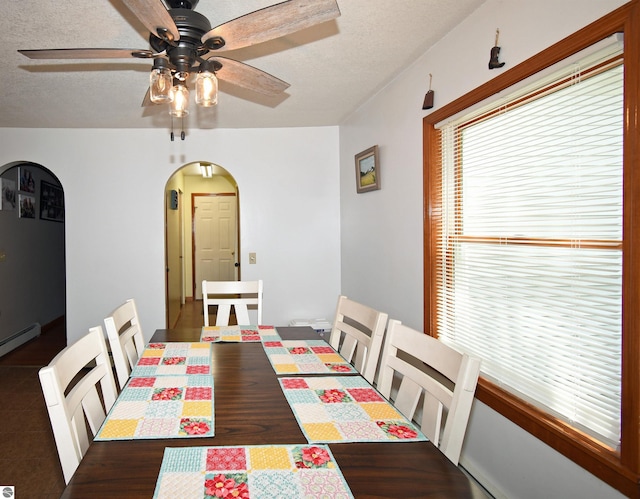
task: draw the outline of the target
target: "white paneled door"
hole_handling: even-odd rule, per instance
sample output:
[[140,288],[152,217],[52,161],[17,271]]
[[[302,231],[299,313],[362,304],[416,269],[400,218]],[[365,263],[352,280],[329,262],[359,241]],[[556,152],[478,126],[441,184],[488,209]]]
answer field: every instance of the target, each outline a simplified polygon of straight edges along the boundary
[[202,299],[201,281],[206,280],[237,280],[238,276],[237,231],[237,196],[225,194],[221,195],[194,195],[194,291],[196,299]]

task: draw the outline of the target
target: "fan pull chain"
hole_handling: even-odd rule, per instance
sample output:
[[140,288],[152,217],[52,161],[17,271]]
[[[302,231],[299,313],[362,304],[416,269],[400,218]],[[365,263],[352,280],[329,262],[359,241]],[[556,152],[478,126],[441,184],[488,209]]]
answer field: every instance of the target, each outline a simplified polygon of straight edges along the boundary
[[184,117],[182,117],[181,120],[181,140],[185,140],[184,122]]
[[170,139],[173,143],[174,139],[174,135],[173,120],[173,116],[171,116],[171,126]]

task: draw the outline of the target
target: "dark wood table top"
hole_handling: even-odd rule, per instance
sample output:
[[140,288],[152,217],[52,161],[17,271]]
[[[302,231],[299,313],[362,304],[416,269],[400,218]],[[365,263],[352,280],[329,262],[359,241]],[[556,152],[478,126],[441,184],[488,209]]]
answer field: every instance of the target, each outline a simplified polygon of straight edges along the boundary
[[[165,447],[279,444],[305,444],[306,440],[282,392],[276,375],[260,343],[214,343],[212,349],[215,408],[215,437],[191,439],[159,439],[93,442],[61,498],[152,498]],[[356,498],[468,498],[485,497],[481,490],[429,442],[386,442],[382,443],[353,443],[329,444],[348,484]],[[179,330],[157,330],[151,341],[199,341],[200,328]],[[317,339],[318,335],[310,328],[279,328],[278,332],[283,339]]]

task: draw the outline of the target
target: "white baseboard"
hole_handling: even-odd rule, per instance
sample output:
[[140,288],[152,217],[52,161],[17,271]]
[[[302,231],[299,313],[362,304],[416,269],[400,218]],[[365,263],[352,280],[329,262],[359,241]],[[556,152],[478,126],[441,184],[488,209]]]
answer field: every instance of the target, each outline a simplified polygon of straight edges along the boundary
[[0,342],[0,357],[1,357],[30,340],[41,335],[41,327],[39,323],[35,323],[30,326],[20,331],[1,341]]

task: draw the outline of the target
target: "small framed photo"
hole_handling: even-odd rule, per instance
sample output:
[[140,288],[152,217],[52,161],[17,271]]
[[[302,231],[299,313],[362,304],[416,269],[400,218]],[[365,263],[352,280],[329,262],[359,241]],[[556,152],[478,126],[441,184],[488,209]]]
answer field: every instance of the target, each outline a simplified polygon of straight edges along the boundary
[[380,189],[380,170],[378,156],[378,146],[375,145],[356,155],[355,156],[355,165],[357,193],[362,193]]
[[64,210],[64,196],[62,188],[58,186],[45,181],[41,181],[40,196],[40,219],[59,222],[64,222],[65,211]]
[[16,184],[15,180],[4,179],[0,179],[0,191],[1,195],[0,202],[0,210],[16,210],[17,201]]
[[35,193],[35,181],[31,169],[20,166],[19,169],[19,191],[31,193]]
[[28,218],[35,219],[35,197],[30,195],[19,194],[19,218]]

